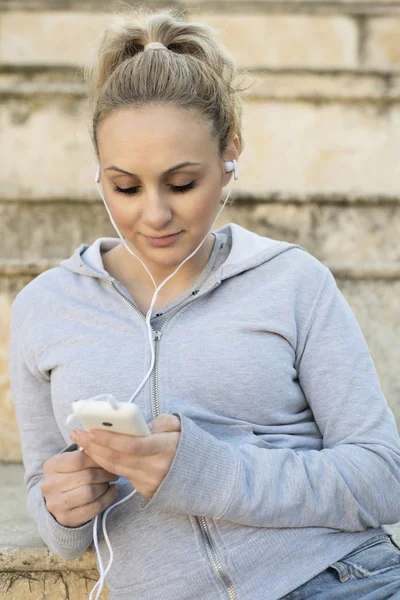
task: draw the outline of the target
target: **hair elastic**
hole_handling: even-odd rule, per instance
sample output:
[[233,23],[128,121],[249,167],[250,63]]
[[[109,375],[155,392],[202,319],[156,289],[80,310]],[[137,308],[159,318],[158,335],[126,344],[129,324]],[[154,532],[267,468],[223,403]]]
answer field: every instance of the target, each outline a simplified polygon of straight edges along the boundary
[[146,51],[150,49],[158,50],[160,49],[164,49],[168,50],[168,49],[163,43],[154,41],[155,42],[150,42],[144,46],[144,50]]

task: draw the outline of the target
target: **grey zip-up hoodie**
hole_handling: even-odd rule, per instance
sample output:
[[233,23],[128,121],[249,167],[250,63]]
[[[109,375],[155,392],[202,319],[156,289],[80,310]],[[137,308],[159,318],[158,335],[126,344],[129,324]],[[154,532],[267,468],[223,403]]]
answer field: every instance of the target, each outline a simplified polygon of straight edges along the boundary
[[[389,531],[383,525],[400,521],[400,441],[394,417],[381,390],[376,371],[358,322],[328,269],[300,246],[259,236],[231,223],[216,233],[228,241],[228,256],[209,274],[202,286],[163,314],[163,324],[156,337],[156,368],[136,401],[148,422],[162,412],[179,415],[182,429],[178,448],[171,469],[150,501],[139,494],[111,511],[106,524],[116,558],[107,579],[110,600],[228,600],[275,600],[295,589],[374,535]],[[68,260],[36,277],[17,296],[13,304],[9,362],[11,385],[22,441],[28,511],[49,548],[66,559],[80,556],[92,542],[92,522],[77,528],[63,527],[47,510],[40,489],[44,461],[70,444],[69,433],[77,424],[64,425],[73,401],[110,391],[120,401],[128,400],[143,378],[151,356],[143,317],[123,285],[105,271],[100,254],[120,242],[119,238],[100,238],[91,245],[82,244]],[[122,477],[118,499],[128,494],[133,486]],[[99,533],[103,563],[109,562],[103,535]]]

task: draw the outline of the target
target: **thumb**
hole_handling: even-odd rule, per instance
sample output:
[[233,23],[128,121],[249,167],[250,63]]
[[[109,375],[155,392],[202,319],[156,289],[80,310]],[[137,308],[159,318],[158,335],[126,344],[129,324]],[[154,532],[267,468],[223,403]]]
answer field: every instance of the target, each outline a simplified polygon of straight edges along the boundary
[[150,429],[152,433],[168,432],[177,431],[181,431],[181,423],[180,418],[175,415],[170,414],[166,413],[162,413],[155,419],[149,424]]

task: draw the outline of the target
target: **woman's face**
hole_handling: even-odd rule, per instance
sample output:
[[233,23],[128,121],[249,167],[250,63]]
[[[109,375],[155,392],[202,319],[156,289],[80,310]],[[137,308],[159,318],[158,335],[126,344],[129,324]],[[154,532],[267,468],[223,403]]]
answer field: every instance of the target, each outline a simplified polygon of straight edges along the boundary
[[231,143],[222,159],[219,154],[218,140],[210,134],[210,126],[198,111],[167,105],[155,105],[142,108],[129,108],[116,111],[107,116],[98,128],[98,143],[101,166],[101,182],[108,207],[122,235],[137,254],[146,262],[168,267],[180,264],[200,243],[207,233],[218,211],[223,186],[227,184],[232,175],[225,173],[224,161],[237,158],[236,142]]

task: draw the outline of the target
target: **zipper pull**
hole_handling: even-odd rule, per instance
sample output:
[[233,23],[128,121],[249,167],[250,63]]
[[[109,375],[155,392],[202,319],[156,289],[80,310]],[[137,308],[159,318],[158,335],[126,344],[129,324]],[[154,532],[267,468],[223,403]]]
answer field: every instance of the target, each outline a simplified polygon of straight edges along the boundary
[[160,341],[161,337],[161,331],[154,331],[153,334],[153,341]]

